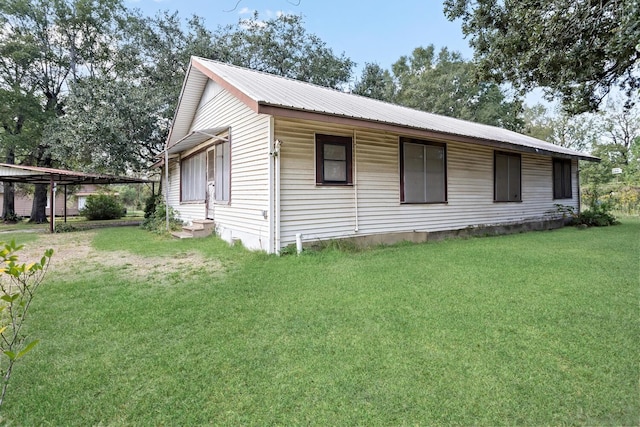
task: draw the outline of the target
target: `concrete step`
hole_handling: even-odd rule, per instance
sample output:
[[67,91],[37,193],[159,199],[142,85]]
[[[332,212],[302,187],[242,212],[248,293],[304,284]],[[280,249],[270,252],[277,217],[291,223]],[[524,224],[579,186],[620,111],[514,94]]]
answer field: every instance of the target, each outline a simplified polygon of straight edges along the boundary
[[182,228],[184,233],[189,233],[194,237],[206,237],[212,234],[213,232],[213,228],[202,228],[198,225],[193,225],[189,226],[183,226]]
[[215,222],[214,220],[206,219],[198,219],[192,221],[193,226],[199,227],[202,229],[213,229],[215,226]]
[[194,237],[192,233],[185,231],[173,231],[175,232],[171,232],[171,235],[177,238],[182,239],[188,238],[192,238]]
[[182,231],[178,231],[170,233],[175,237],[181,239],[188,238],[197,238],[206,237],[210,235],[214,232],[215,221],[206,219],[200,220],[193,220],[191,225],[186,225],[182,227]]

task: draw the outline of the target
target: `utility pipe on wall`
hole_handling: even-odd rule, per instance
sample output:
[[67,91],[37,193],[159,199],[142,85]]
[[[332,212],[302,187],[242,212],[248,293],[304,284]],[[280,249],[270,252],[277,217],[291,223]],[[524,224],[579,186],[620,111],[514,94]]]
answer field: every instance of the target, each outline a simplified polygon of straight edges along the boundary
[[280,228],[280,153],[281,149],[282,141],[276,140],[274,144],[274,149],[275,177],[274,181],[275,191],[275,204],[274,202],[275,216],[274,220],[275,222],[275,243],[276,241],[275,253],[279,255],[281,246],[280,241],[281,241]]
[[354,197],[355,219],[355,226],[354,231],[357,232],[359,231],[358,206],[358,185],[357,162],[357,132],[354,128],[353,135],[353,181]]
[[165,200],[166,222],[166,230],[168,231],[170,230],[169,217],[169,162],[168,147],[165,151]]
[[302,253],[303,248],[302,243],[302,237],[303,237],[301,233],[297,233],[296,236],[296,250],[298,255]]

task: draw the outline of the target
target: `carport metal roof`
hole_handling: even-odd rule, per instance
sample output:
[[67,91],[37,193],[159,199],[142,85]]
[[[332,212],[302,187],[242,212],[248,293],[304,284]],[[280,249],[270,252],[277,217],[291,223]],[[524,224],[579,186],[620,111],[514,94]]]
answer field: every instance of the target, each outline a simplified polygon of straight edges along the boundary
[[85,173],[83,172],[40,167],[17,165],[0,163],[0,181],[18,183],[41,184],[49,184],[52,182],[63,185],[76,184],[114,184],[137,183],[152,183],[158,181],[137,178],[98,174]]
[[[49,184],[50,200],[54,200],[54,184],[60,184],[65,186],[66,193],[66,185],[75,184],[119,184],[148,183],[155,184],[156,181],[146,179],[99,174],[94,174],[75,171],[41,167],[19,165],[0,163],[0,181],[16,183],[41,184]],[[55,209],[51,208],[50,233],[54,232]],[[66,205],[65,207],[65,221],[66,219]]]

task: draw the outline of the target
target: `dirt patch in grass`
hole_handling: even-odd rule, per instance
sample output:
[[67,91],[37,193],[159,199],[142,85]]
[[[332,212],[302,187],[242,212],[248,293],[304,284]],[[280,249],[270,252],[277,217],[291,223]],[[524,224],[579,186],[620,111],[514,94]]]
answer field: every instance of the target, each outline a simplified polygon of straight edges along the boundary
[[66,233],[43,236],[36,241],[27,243],[18,255],[21,262],[39,261],[46,249],[53,248],[54,252],[49,268],[51,274],[75,272],[90,272],[107,268],[120,270],[129,280],[162,283],[181,281],[196,272],[199,274],[204,272],[212,274],[221,273],[223,269],[220,261],[203,257],[200,253],[191,251],[172,255],[150,257],[133,254],[126,251],[97,251],[90,244],[95,232],[87,231],[85,232]]

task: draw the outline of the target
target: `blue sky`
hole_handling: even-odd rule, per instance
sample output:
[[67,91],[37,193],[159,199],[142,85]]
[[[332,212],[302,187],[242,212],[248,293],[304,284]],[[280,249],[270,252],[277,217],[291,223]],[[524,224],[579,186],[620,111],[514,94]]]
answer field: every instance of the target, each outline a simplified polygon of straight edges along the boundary
[[442,1],[424,0],[382,1],[378,2],[323,0],[247,0],[220,0],[200,1],[196,0],[127,0],[128,7],[139,8],[145,15],[153,15],[162,10],[178,11],[183,18],[194,14],[204,17],[208,27],[214,29],[221,25],[234,24],[242,17],[250,17],[255,9],[263,20],[281,13],[303,14],[307,31],[320,37],[335,54],[343,53],[357,63],[356,76],[359,77],[365,62],[374,62],[387,69],[403,55],[410,55],[414,48],[434,44],[437,48],[446,47],[461,52],[465,58],[471,59],[472,52],[462,34],[460,22],[450,22],[444,17]]

